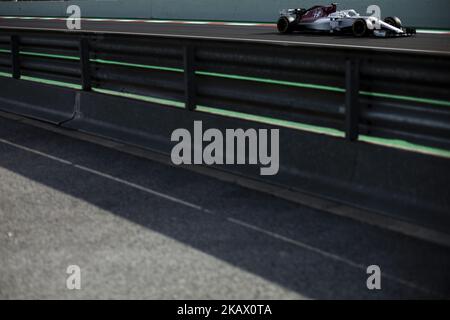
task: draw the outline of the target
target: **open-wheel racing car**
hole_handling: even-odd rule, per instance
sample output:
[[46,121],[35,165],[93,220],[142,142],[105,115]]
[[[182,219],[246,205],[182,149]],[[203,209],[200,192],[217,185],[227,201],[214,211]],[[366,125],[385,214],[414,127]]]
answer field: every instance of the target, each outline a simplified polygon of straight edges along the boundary
[[374,16],[362,16],[352,9],[337,11],[337,4],[334,3],[328,6],[315,6],[308,9],[286,9],[281,11],[277,26],[279,32],[284,34],[296,31],[302,31],[345,34],[352,34],[356,37],[360,37],[372,35],[380,37],[410,36],[416,34],[415,28],[404,28],[401,21],[398,17],[388,17],[382,20]]

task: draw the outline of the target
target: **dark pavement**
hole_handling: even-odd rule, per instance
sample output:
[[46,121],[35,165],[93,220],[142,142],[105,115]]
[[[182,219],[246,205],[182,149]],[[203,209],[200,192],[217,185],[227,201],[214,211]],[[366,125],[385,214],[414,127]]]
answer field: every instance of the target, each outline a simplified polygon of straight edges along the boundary
[[[317,299],[358,298],[365,299],[450,297],[450,249],[296,204],[186,170],[151,161],[5,118],[0,118],[0,255],[0,298],[53,298],[58,299],[75,298],[226,299]],[[69,292],[65,286],[67,265],[80,265],[82,272],[82,290]],[[382,291],[371,291],[366,288],[366,267],[375,264],[382,269]]]

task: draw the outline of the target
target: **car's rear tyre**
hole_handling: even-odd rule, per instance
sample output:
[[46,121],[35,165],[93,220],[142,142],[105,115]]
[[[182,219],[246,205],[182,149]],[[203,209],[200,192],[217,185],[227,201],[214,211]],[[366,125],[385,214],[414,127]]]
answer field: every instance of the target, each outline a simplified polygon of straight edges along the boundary
[[400,29],[402,28],[402,24],[401,20],[397,17],[393,16],[395,17],[388,17],[384,19],[384,22],[392,26]]
[[405,30],[406,34],[411,35],[415,35],[417,32],[415,28],[407,27],[405,29],[404,27],[404,32]]
[[368,29],[366,21],[363,19],[358,19],[356,20],[355,20],[352,26],[352,32],[355,37],[362,37],[367,35],[368,33]]
[[293,26],[292,24],[287,17],[282,17],[278,20],[277,27],[278,31],[283,34],[288,34],[293,32]]

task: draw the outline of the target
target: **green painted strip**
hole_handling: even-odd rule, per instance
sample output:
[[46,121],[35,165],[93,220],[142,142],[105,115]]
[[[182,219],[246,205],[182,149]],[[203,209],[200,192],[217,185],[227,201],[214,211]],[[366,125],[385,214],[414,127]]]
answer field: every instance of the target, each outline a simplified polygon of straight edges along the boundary
[[184,71],[183,69],[166,67],[139,64],[131,63],[120,62],[108,60],[96,59],[91,59],[90,61],[98,63],[103,64],[115,65],[132,67],[139,68],[157,70],[166,71],[183,73]]
[[[231,79],[250,81],[273,84],[298,87],[312,89],[322,90],[343,93],[347,91],[343,88],[329,86],[319,85],[307,83],[282,81],[270,79],[266,79],[234,75],[227,74],[215,73],[203,72],[199,71],[195,74],[215,77],[219,77]],[[374,92],[360,91],[359,93],[362,95],[375,97],[386,98],[397,100],[409,101],[442,106],[450,106],[450,101],[439,100],[435,99],[429,99],[411,96],[405,96]]]
[[450,33],[450,30],[442,29],[425,28],[420,28],[416,30],[418,31],[416,32],[435,32]]
[[[262,123],[274,125],[288,128],[292,128],[305,131],[322,134],[325,134],[338,137],[345,137],[344,133],[338,130],[316,126],[303,124],[286,120],[276,119],[262,116],[254,115],[238,112],[204,106],[197,106],[196,111],[229,117],[247,120]],[[93,91],[101,93],[108,94],[148,102],[185,109],[184,103],[172,100],[155,98],[135,94],[123,93],[109,90],[93,88]]]
[[128,93],[119,92],[110,90],[97,88],[93,88],[92,90],[99,93],[117,96],[127,98],[143,101],[158,104],[174,107],[180,108],[184,108],[184,103],[176,101],[170,100],[151,97],[134,94]]
[[[295,129],[315,133],[328,135],[342,138],[345,136],[344,132],[334,129],[304,124],[280,119],[276,119],[267,117],[226,110],[203,106],[198,106],[197,111],[251,121],[277,126]],[[450,158],[450,150],[447,150],[419,145],[401,140],[380,138],[372,137],[361,135],[359,141],[415,152],[423,153],[435,156]],[[180,108],[184,108],[184,103],[176,101],[143,96],[134,94],[124,93],[103,89],[93,88],[93,91],[142,101]],[[62,82],[30,77],[22,77],[23,80],[31,81],[71,88],[80,90],[82,86]],[[0,72],[0,76],[9,78],[13,75],[9,73]]]
[[241,119],[266,124],[283,127],[295,129],[319,134],[323,134],[342,138],[345,137],[345,133],[341,131],[335,129],[311,125],[309,125],[291,121],[267,117],[232,111],[204,106],[197,106],[197,111],[202,112],[228,117]]
[[80,59],[79,57],[73,56],[67,56],[63,55],[51,54],[41,53],[24,51],[20,51],[20,54],[30,56],[36,56],[41,57],[54,58],[68,60],[79,61]]
[[[73,89],[80,90],[82,89],[81,85],[74,84],[58,81],[40,78],[25,76],[22,75],[20,79],[22,80],[35,82],[40,83],[62,87],[70,88]],[[5,77],[11,78],[12,74],[10,73],[0,72],[0,76]]]
[[[281,81],[277,80],[243,76],[226,74],[205,72],[201,71],[197,71],[196,74],[200,75],[225,78],[238,80],[251,81],[263,83],[275,84],[289,86],[299,87],[312,89],[325,90],[337,92],[345,92],[345,89],[329,86],[318,85],[305,83],[295,82]],[[184,73],[184,69],[147,65],[121,62],[108,60],[96,59],[92,59],[91,61],[103,64],[116,65],[132,67],[165,71]]]
[[[282,81],[278,80],[227,74],[206,72],[202,71],[197,71],[196,74],[205,76],[216,77],[239,80],[280,85],[327,91],[342,93],[345,93],[346,89],[337,87],[298,82]],[[447,101],[435,99],[429,99],[411,96],[407,96],[397,95],[375,92],[360,91],[360,95],[382,98],[387,98],[396,100],[407,101],[450,107],[450,101]],[[172,72],[183,73],[184,69],[149,65],[139,64],[99,59],[91,59],[92,62],[103,64],[115,65],[139,68]],[[32,56],[38,56],[70,60],[79,61],[79,57],[50,54],[21,51],[21,54]],[[0,49],[0,52],[9,53],[9,50]]]
[[372,92],[360,91],[360,95],[370,96],[374,97],[387,98],[398,100],[417,102],[421,103],[437,105],[442,106],[446,106],[446,107],[450,106],[450,101],[446,101],[440,100],[421,98],[417,97],[405,96],[389,94]]
[[46,79],[38,78],[27,76],[21,76],[21,80],[33,81],[34,82],[41,83],[49,85],[53,85],[77,90],[81,90],[82,89],[81,85],[74,84],[58,81]]
[[440,157],[450,158],[450,150],[446,150],[437,148],[429,147],[416,144],[401,140],[381,138],[362,135],[359,137],[359,141],[380,145],[404,150],[408,151],[412,151]]
[[22,75],[20,79],[22,80],[35,82],[44,84],[51,85],[68,88],[77,90],[81,90],[82,89],[81,85],[73,84],[59,81],[46,79],[33,77],[29,76],[24,76]]
[[10,73],[0,72],[0,76],[2,77],[6,77],[11,78],[12,76],[12,74]]
[[[78,61],[81,59],[80,58],[75,56],[71,56],[52,54],[43,53],[24,51],[20,51],[20,54],[24,55],[33,56],[43,57],[61,59],[70,60],[74,60]],[[0,49],[0,53],[6,53],[10,54],[11,52],[10,50]]]
[[243,76],[226,74],[197,71],[196,74],[200,75],[216,77],[239,80],[259,82],[262,83],[275,84],[280,85],[297,87],[313,89],[324,90],[342,93],[346,90],[338,87],[319,85],[306,83],[275,80],[271,79],[267,79],[252,77]]
[[[215,77],[219,77],[231,79],[250,81],[273,84],[298,87],[312,89],[322,90],[343,93],[347,91],[343,88],[312,84],[307,83],[282,81],[270,79],[266,79],[234,75],[217,73],[212,73],[199,71],[195,74]],[[362,95],[375,97],[386,98],[397,100],[409,101],[442,106],[450,106],[450,101],[439,100],[435,99],[429,99],[411,96],[405,96],[374,92],[360,91],[359,93]]]

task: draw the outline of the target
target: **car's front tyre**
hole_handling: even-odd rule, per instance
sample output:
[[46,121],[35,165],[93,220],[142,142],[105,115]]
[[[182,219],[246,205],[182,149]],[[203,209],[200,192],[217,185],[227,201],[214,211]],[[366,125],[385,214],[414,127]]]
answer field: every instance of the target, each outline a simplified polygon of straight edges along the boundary
[[362,37],[367,35],[368,33],[368,29],[366,21],[363,19],[358,19],[356,20],[355,20],[352,26],[352,32],[355,37]]
[[294,30],[293,25],[289,20],[287,17],[282,17],[278,20],[277,27],[278,31],[283,34],[288,34],[293,32]]
[[390,25],[399,29],[402,29],[402,24],[401,20],[397,17],[393,16],[395,17],[388,17],[384,19],[384,22]]

